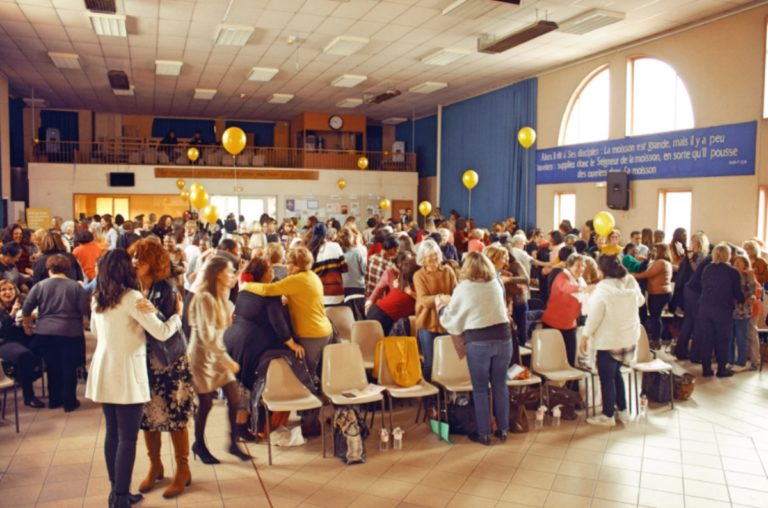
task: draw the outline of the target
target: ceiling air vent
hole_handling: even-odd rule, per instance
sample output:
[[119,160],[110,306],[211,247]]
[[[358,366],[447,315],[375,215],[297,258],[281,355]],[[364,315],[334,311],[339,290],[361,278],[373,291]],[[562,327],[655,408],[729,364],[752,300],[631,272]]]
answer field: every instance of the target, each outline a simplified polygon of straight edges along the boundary
[[365,101],[368,104],[378,104],[385,101],[389,100],[400,95],[401,95],[401,91],[394,88],[389,88],[386,92],[376,95],[371,94],[371,95],[366,96]]
[[109,13],[116,14],[116,5],[115,0],[85,0],[85,5],[87,9],[94,12]]
[[502,3],[519,5],[522,0],[450,0],[441,11],[442,15],[460,16],[465,19],[476,19],[487,14],[498,6],[498,3]]
[[560,31],[572,34],[581,35],[620,21],[625,18],[625,13],[600,9],[594,9],[580,14],[560,23]]
[[500,53],[519,45],[558,29],[558,24],[554,22],[541,20],[529,26],[522,30],[499,38],[485,36],[478,39],[478,51],[484,53]]
[[112,89],[121,90],[130,90],[130,85],[128,77],[124,71],[119,71],[113,70],[108,72],[108,78]]

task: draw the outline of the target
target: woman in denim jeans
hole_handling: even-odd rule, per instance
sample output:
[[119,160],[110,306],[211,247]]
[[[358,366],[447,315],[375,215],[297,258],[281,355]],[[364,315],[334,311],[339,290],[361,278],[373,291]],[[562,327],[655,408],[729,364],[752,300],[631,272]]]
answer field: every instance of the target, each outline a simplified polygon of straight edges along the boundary
[[748,329],[752,316],[757,290],[757,282],[748,257],[744,255],[739,254],[734,257],[733,266],[739,271],[741,288],[744,293],[744,303],[736,304],[733,315],[733,336],[729,345],[729,362],[735,372],[746,370],[748,335]]
[[506,382],[506,375],[513,353],[512,335],[503,286],[491,261],[482,253],[474,252],[467,255],[459,277],[461,281],[450,297],[441,297],[440,306],[447,304],[440,312],[440,322],[450,334],[463,336],[472,385],[477,433],[468,435],[470,439],[486,446],[491,444],[491,427],[489,409],[489,383],[493,395],[494,415],[498,429],[496,435],[502,442],[506,441],[509,421],[509,398]]

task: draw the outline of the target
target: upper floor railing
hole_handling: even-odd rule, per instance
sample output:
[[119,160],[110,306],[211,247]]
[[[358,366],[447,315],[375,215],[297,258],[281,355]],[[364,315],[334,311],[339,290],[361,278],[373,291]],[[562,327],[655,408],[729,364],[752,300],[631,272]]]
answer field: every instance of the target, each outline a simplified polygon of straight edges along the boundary
[[189,165],[255,167],[334,169],[359,170],[360,157],[367,157],[369,170],[402,171],[417,171],[416,154],[370,151],[256,147],[248,147],[234,158],[219,145],[195,145],[199,152],[199,159],[195,162],[190,161],[186,152],[190,146],[185,143],[173,145],[164,145],[151,141],[104,140],[96,142],[42,142],[35,145],[30,162],[97,164]]

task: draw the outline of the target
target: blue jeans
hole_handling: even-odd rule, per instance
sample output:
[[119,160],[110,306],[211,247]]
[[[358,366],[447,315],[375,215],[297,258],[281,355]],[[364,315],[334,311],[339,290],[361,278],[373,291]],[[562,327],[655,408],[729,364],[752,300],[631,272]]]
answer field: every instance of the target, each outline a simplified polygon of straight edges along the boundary
[[506,374],[511,360],[513,349],[511,340],[497,340],[493,341],[479,341],[466,343],[465,347],[473,390],[473,398],[477,429],[479,435],[491,435],[490,415],[489,382],[493,395],[494,414],[499,431],[507,431],[509,423],[509,397],[506,382]]
[[425,380],[431,381],[432,366],[434,351],[434,339],[443,334],[437,332],[433,332],[423,328],[418,329],[418,337],[419,345],[423,359],[422,364],[422,373]]
[[[729,345],[729,363],[741,366],[746,366],[747,350],[747,345],[748,339],[747,335],[750,318],[745,319],[733,319],[733,336]],[[734,347],[736,351],[734,353]]]
[[609,351],[599,350],[597,353],[596,362],[601,385],[602,403],[604,415],[610,417],[614,416],[614,406],[618,406],[620,411],[625,411],[627,407],[626,399],[624,389],[623,377],[620,370],[622,364],[614,359],[611,355]]

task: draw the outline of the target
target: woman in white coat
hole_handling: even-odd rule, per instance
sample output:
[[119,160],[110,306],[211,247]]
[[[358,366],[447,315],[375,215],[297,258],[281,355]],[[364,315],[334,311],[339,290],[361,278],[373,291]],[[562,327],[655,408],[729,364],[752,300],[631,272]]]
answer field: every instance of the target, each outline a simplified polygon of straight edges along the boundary
[[181,300],[177,300],[176,313],[163,323],[156,316],[155,310],[142,296],[130,256],[124,250],[116,249],[105,254],[99,261],[92,307],[91,328],[98,340],[89,372],[86,389],[86,398],[102,404],[106,422],[105,457],[112,488],[109,498],[109,507],[126,508],[138,498],[130,494],[130,484],[136,452],[136,443],[144,405],[150,399],[145,330],[159,340],[167,340],[181,328]]
[[638,340],[640,336],[640,323],[638,310],[645,302],[637,281],[628,274],[617,255],[601,255],[598,264],[604,279],[596,285],[588,301],[586,322],[583,331],[583,340],[580,346],[582,355],[585,355],[589,346],[596,352],[596,362],[600,379],[603,404],[602,414],[587,419],[587,423],[596,425],[615,426],[614,406],[618,407],[620,421],[627,422],[629,418],[622,374],[620,368],[634,359]]

